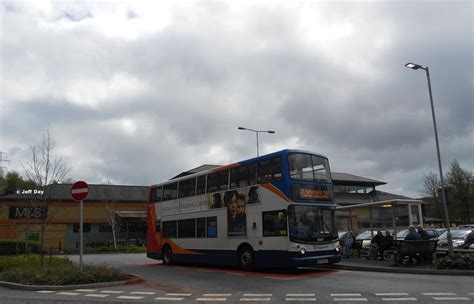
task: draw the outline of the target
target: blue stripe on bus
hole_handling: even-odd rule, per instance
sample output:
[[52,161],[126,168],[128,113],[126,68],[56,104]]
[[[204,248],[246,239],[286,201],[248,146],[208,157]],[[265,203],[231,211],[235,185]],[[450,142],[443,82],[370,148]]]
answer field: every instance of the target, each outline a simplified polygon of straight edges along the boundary
[[[257,267],[267,268],[278,267],[284,268],[288,267],[307,266],[318,265],[318,260],[328,259],[328,263],[335,263],[340,262],[341,258],[337,251],[333,250],[313,252],[308,252],[304,255],[298,252],[293,252],[273,250],[261,250],[255,252],[255,263]],[[173,254],[173,261],[185,263],[198,263],[214,265],[221,265],[238,266],[237,251],[223,250],[192,250],[201,253],[201,255]],[[148,258],[161,259],[161,253],[147,253]]]

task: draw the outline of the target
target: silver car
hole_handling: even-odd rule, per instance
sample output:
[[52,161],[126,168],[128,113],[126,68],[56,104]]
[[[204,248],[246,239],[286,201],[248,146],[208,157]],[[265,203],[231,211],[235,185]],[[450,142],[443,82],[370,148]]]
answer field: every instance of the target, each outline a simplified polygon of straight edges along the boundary
[[[452,229],[451,232],[453,243],[453,248],[460,249],[470,249],[471,245],[473,245],[474,243],[474,230],[468,229]],[[440,236],[439,235],[438,247],[443,248],[447,248],[448,246],[447,235],[447,231]]]

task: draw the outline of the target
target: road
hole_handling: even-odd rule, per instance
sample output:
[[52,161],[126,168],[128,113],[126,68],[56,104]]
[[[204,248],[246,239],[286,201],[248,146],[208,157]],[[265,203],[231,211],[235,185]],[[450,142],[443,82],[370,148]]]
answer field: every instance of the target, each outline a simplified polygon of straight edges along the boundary
[[[325,270],[305,268],[290,272],[278,271],[242,272],[236,269],[181,265],[163,266],[160,262],[146,258],[145,254],[104,254],[102,255],[84,255],[84,263],[105,264],[119,268],[124,272],[141,276],[146,282],[142,284],[102,288],[79,289],[56,291],[23,291],[0,288],[0,303],[62,303],[66,302],[85,303],[117,302],[130,303],[240,303],[244,302],[257,303],[364,303],[403,303],[407,302],[428,303],[474,303],[474,290],[471,277],[463,276],[400,274],[333,270]],[[69,256],[73,260],[78,260],[78,256]]]

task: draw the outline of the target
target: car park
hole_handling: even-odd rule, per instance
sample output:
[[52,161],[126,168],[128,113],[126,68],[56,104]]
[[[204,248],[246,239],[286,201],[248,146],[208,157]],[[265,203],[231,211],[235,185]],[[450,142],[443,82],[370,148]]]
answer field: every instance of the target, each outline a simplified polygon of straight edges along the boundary
[[[423,228],[428,234],[429,235],[429,239],[432,240],[437,239],[442,233],[435,228],[427,227],[428,228]],[[408,229],[403,229],[398,232],[396,238],[398,240],[404,240],[404,239],[408,233]]]
[[[365,231],[361,233],[359,233],[356,237],[356,241],[360,241],[362,245],[361,248],[370,248],[372,238],[373,238],[371,231],[369,230],[370,231]],[[376,232],[374,229],[373,234],[375,237]]]
[[474,224],[465,224],[467,225],[462,225],[458,226],[458,229],[474,229]]
[[[471,247],[474,243],[474,230],[468,229],[453,229],[451,230],[450,230],[452,237],[453,244],[453,248],[458,249],[470,249]],[[438,245],[439,248],[447,248],[448,246],[447,234],[447,230],[446,232],[442,234],[439,238]]]

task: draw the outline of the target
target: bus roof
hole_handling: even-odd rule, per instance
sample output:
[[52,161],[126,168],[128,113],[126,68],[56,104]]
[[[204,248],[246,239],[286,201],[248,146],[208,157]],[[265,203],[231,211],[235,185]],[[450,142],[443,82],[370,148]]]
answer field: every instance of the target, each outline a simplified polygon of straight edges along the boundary
[[327,157],[321,154],[305,150],[293,149],[284,149],[279,151],[278,151],[256,157],[237,162],[224,165],[208,165],[208,169],[205,165],[197,167],[198,168],[204,167],[203,170],[197,172],[193,172],[189,174],[184,174],[182,173],[171,179],[160,183],[153,184],[152,186],[155,186],[179,181],[198,176],[204,175],[209,173],[216,172],[220,171],[226,168],[230,168],[235,167],[239,165],[243,165],[263,160],[268,159],[281,155],[287,155],[290,153],[302,153],[315,155],[327,159]]

